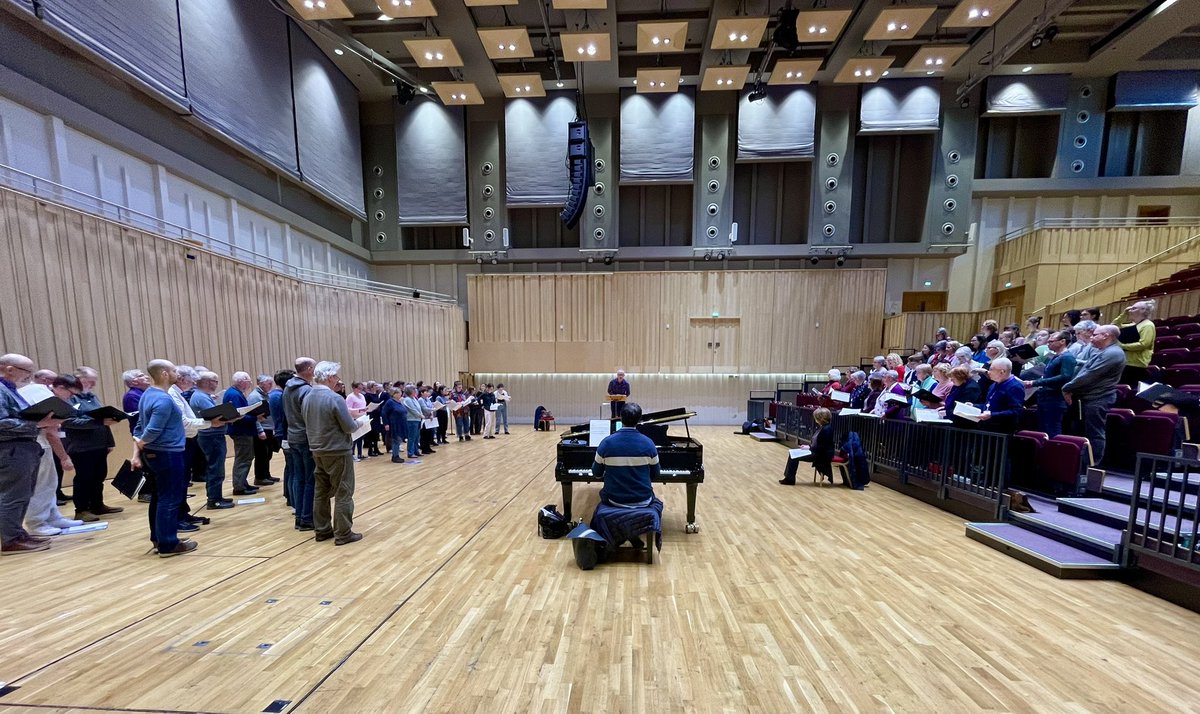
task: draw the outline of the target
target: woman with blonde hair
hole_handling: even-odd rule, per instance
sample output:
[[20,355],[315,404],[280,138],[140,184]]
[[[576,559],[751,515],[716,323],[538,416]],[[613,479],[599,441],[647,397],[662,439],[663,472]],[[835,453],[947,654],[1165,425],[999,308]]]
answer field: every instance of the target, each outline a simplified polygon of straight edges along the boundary
[[898,380],[903,381],[904,375],[904,370],[903,361],[899,354],[895,353],[889,353],[885,359],[885,363],[888,370],[893,370],[896,372]]
[[[816,473],[823,476],[832,484],[832,463],[835,452],[831,410],[824,408],[819,408],[814,411],[813,418],[818,429],[811,442],[811,448],[810,457],[801,457],[801,460],[811,460]],[[795,471],[790,468],[779,483],[785,485],[795,485]]]
[[1122,373],[1121,382],[1128,385],[1136,391],[1139,381],[1148,381],[1148,367],[1153,356],[1156,328],[1152,320],[1156,306],[1155,300],[1143,300],[1135,303],[1126,310],[1130,321],[1121,328],[1135,327],[1138,335],[1137,341],[1129,342],[1122,341],[1117,344],[1125,351],[1126,364]]

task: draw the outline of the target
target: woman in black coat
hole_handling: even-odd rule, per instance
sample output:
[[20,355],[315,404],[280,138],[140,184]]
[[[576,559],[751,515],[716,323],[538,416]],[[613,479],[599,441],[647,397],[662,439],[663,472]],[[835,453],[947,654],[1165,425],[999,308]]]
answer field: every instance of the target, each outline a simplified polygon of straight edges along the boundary
[[[816,472],[824,477],[832,483],[832,463],[835,452],[834,431],[831,423],[832,419],[832,412],[825,408],[818,408],[814,413],[814,421],[819,428],[812,440],[810,446],[811,454],[799,460],[811,461]],[[784,485],[795,485],[795,472],[789,469],[780,483]]]

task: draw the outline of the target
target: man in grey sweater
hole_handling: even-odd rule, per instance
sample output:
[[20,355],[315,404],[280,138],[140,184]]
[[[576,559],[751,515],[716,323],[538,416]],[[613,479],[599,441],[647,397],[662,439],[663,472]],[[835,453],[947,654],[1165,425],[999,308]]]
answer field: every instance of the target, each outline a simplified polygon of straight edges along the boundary
[[286,447],[290,450],[294,462],[293,483],[288,486],[288,492],[292,494],[295,516],[295,529],[302,531],[314,530],[313,521],[315,478],[315,466],[313,456],[308,444],[305,419],[303,413],[303,404],[310,391],[316,361],[307,357],[298,357],[294,363],[296,374],[284,385],[283,406],[287,424]]
[[[351,454],[352,441],[351,436],[358,426],[343,399],[332,388],[337,384],[340,364],[332,362],[318,362],[314,371],[312,388],[303,401],[302,409],[308,445],[315,463],[315,484],[313,518],[316,542],[334,538],[334,544],[339,546],[361,540],[362,535],[352,531],[355,480],[354,465]],[[331,518],[330,497],[337,501]]]
[[1116,401],[1116,386],[1119,382],[1125,365],[1125,353],[1117,343],[1120,330],[1115,324],[1097,327],[1090,342],[1095,351],[1072,380],[1063,386],[1062,391],[1069,410],[1069,415],[1078,414],[1077,421],[1081,422],[1083,434],[1090,442],[1096,464],[1100,463],[1104,455],[1106,441],[1105,432],[1107,412]]

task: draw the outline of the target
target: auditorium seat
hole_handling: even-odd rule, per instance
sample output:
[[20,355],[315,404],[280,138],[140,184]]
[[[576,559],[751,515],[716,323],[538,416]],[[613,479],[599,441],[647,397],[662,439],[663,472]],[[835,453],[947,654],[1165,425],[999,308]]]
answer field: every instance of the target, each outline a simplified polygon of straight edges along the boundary
[[1019,418],[1018,425],[1018,430],[1036,431],[1040,426],[1036,408],[1027,408],[1024,409]]
[[1152,358],[1152,363],[1165,367],[1169,367],[1179,364],[1186,363],[1192,361],[1193,355],[1193,351],[1185,346],[1179,338],[1174,338],[1175,340],[1169,347],[1163,348],[1159,346],[1159,339],[1155,343],[1155,351]]
[[1174,331],[1176,336],[1184,337],[1193,334],[1200,333],[1200,324],[1193,322],[1181,324],[1175,326]]
[[1076,444],[1079,448],[1080,452],[1080,473],[1085,473],[1086,469],[1095,465],[1094,454],[1089,440],[1086,437],[1061,434],[1052,438],[1051,441],[1058,441]]
[[1176,366],[1162,369],[1157,379],[1161,382],[1177,388],[1189,384],[1200,384],[1200,367],[1186,365],[1184,366]]
[[1081,468],[1081,445],[1071,440],[1063,440],[1056,437],[1045,442],[1038,453],[1038,470],[1042,483],[1050,486],[1049,491],[1057,494],[1076,495],[1079,489]]
[[1200,333],[1194,333],[1183,337],[1182,338],[1183,346],[1191,350],[1200,349]]
[[1129,409],[1114,409],[1109,410],[1106,417],[1106,439],[1104,463],[1111,467],[1117,467],[1125,462],[1122,455],[1129,451],[1131,426],[1135,413]]
[[1135,403],[1139,400],[1133,399],[1133,391],[1129,385],[1121,384],[1116,385],[1116,400],[1114,403],[1114,408],[1132,409],[1136,410]]
[[1174,334],[1156,337],[1154,344],[1154,348],[1155,352],[1168,349],[1181,347],[1183,343],[1180,335]]
[[1037,487],[1040,482],[1038,475],[1038,464],[1040,452],[1043,446],[1048,440],[1048,436],[1042,432],[1021,430],[1014,433],[1009,442],[1009,456],[1011,480],[1014,486]]

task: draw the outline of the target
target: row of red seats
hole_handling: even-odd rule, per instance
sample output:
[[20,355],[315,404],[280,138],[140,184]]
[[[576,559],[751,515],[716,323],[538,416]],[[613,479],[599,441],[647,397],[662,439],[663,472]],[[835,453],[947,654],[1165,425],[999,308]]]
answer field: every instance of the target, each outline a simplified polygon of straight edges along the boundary
[[1093,464],[1091,445],[1087,439],[1079,436],[1059,435],[1052,438],[1045,433],[1034,430],[1022,430],[1015,433],[1009,443],[1009,455],[1012,468],[1011,472],[1014,485],[1031,487],[1044,492],[1067,495],[1074,495],[1078,492],[1082,474]]

